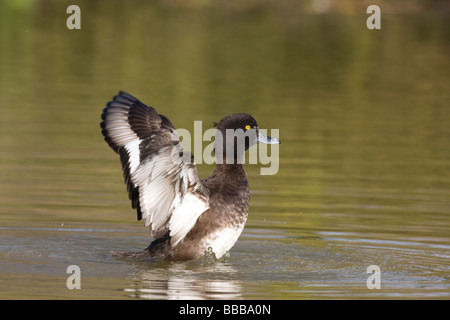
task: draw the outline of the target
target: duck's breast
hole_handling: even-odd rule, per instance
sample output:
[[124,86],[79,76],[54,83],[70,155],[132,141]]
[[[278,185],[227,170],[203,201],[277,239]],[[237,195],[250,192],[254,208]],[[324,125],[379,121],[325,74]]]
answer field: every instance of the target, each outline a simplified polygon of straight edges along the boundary
[[209,234],[204,240],[204,245],[207,251],[211,250],[215,255],[217,259],[222,258],[234,245],[238,239],[242,232],[244,228],[245,222],[240,225],[225,227],[217,229]]

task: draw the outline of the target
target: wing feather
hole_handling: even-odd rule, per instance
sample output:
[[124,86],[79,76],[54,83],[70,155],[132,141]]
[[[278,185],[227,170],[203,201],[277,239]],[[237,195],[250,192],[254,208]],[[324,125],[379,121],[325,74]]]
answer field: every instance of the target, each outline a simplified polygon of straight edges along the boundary
[[199,178],[192,156],[182,151],[176,131],[168,118],[158,114],[154,108],[147,106],[132,96],[124,92],[120,92],[103,110],[101,128],[106,141],[114,151],[120,154],[124,178],[133,208],[137,208],[138,220],[144,219],[146,228],[148,227],[152,236],[157,239],[168,234],[171,236],[171,244],[176,245],[185,237],[195,224],[199,216],[209,208],[208,192]]

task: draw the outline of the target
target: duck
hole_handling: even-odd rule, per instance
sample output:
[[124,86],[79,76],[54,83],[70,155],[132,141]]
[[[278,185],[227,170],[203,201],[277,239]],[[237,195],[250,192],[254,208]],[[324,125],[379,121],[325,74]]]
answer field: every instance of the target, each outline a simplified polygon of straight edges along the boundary
[[[282,141],[263,134],[259,129],[257,122],[250,114],[242,113],[229,115],[214,123],[216,130],[214,146],[215,157],[223,160],[216,162],[215,171],[208,177],[202,180],[198,175],[195,161],[190,153],[183,151],[177,131],[168,118],[124,91],[120,91],[103,109],[100,126],[104,139],[111,149],[119,155],[124,179],[132,208],[136,209],[138,221],[143,220],[153,240],[144,250],[135,252],[112,251],[112,255],[128,258],[140,258],[156,261],[183,261],[199,259],[209,252],[213,253],[216,259],[220,259],[226,255],[235,244],[242,232],[247,221],[250,199],[249,183],[241,159],[248,148],[258,143],[275,144]],[[231,139],[226,135],[229,130],[245,133]],[[230,144],[235,144],[231,157],[227,149]],[[236,148],[237,140],[244,141],[242,148]]]

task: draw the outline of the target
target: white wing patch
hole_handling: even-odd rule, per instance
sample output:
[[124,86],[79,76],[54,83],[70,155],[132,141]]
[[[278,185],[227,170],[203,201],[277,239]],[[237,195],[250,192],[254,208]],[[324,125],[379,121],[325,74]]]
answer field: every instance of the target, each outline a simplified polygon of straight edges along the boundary
[[200,187],[198,179],[193,165],[178,161],[174,162],[171,156],[172,150],[172,146],[166,146],[140,164],[131,177],[133,183],[139,187],[139,201],[143,219],[145,219],[145,226],[149,227],[152,237],[159,238],[168,232],[171,237],[171,244],[175,246],[182,240],[195,224],[199,216],[209,208],[208,201],[204,195],[196,192]]
[[129,163],[128,163],[130,171],[130,174],[133,174],[136,170],[140,164],[140,151],[139,146],[142,140],[140,139],[135,139],[125,144],[125,146],[124,146],[127,151],[129,155]]
[[192,228],[195,224],[198,218],[202,213],[208,209],[207,202],[203,199],[192,193],[187,193],[181,198],[180,203],[176,206],[171,218],[169,222],[169,226],[171,239],[171,245],[174,246],[178,244],[186,235]]

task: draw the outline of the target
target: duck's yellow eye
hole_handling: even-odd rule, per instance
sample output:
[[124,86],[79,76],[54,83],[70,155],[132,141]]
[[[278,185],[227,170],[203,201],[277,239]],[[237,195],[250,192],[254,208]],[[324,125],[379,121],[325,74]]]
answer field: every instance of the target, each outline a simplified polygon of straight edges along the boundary
[[246,125],[245,128],[247,130],[248,130],[252,127],[250,125]]

